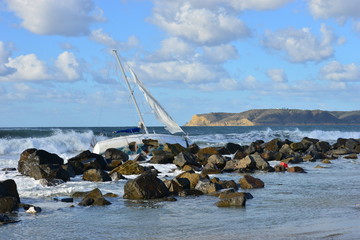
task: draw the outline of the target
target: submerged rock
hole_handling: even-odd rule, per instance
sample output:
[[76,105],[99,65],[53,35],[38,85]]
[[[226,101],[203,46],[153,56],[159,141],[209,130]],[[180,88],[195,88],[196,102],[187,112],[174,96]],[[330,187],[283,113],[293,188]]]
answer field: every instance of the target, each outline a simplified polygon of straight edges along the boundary
[[20,199],[17,189],[17,185],[13,179],[7,179],[9,180],[1,181],[0,184],[0,213],[4,213],[16,211],[19,207]]
[[264,186],[264,182],[258,178],[255,178],[249,175],[245,175],[244,177],[239,180],[240,187],[244,189],[259,188],[263,188]]
[[217,202],[214,204],[218,207],[245,207],[246,199],[245,197],[239,196],[240,197],[236,197],[224,199]]
[[112,203],[110,202],[104,198],[101,192],[98,188],[96,188],[86,194],[79,204],[81,206],[100,206],[109,205]]

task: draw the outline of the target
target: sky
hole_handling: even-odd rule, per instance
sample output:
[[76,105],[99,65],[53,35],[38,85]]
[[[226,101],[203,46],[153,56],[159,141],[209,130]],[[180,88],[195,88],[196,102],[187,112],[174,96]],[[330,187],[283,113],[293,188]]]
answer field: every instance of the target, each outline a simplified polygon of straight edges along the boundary
[[[360,0],[156,0],[0,0],[0,127],[136,126],[139,121],[112,51],[116,48],[122,61],[128,64],[175,121],[182,125],[189,121],[194,114],[216,112],[227,112],[236,113],[252,109],[280,108],[341,111],[360,110]],[[152,115],[141,96],[136,95],[147,125],[160,125]]]

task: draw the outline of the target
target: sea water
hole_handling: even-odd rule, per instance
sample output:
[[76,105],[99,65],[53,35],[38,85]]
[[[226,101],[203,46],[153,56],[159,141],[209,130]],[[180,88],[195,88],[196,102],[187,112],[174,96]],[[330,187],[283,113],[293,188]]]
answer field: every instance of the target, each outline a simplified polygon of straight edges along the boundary
[[[219,208],[214,205],[218,199],[210,196],[188,197],[177,197],[177,202],[145,201],[139,202],[122,199],[125,180],[113,182],[99,183],[82,181],[79,175],[68,182],[54,187],[42,187],[37,180],[20,175],[17,171],[0,171],[0,181],[7,179],[15,179],[22,202],[42,207],[42,212],[37,214],[28,214],[21,210],[11,217],[21,221],[19,223],[0,226],[0,239],[190,239],[360,239],[360,159],[350,160],[341,157],[328,165],[323,164],[324,168],[315,168],[320,162],[298,164],[308,172],[304,174],[288,173],[268,173],[258,172],[253,175],[265,182],[265,188],[247,190],[255,197],[246,202],[246,208]],[[57,154],[66,160],[89,148],[93,139],[101,140],[112,137],[112,132],[122,128],[9,128],[0,130],[0,168],[16,168],[20,153],[28,148],[38,148]],[[184,127],[191,141],[202,147],[223,145],[229,142],[245,145],[257,140],[269,141],[274,138],[288,139],[292,141],[299,141],[305,136],[333,143],[339,138],[360,138],[360,126],[308,126],[304,127]],[[119,198],[108,198],[112,204],[104,207],[81,207],[77,205],[79,198],[73,203],[54,202],[53,197],[60,196],[69,196],[76,191],[88,191],[97,187],[104,193],[111,192],[119,195]],[[173,177],[181,172],[173,164],[152,165],[160,171],[159,178]],[[235,173],[212,175],[224,180],[239,180],[243,175]],[[152,132],[163,133],[162,128],[151,128]],[[270,162],[273,166],[279,162]],[[126,176],[131,179],[137,176]]]

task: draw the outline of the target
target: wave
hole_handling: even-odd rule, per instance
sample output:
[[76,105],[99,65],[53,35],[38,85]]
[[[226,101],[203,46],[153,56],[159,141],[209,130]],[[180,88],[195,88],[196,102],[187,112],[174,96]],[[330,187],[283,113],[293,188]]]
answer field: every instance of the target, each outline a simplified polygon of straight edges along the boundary
[[11,137],[4,138],[0,138],[0,155],[12,155],[19,154],[26,149],[31,148],[43,149],[49,152],[55,153],[59,155],[64,155],[81,152],[81,151],[90,149],[90,144],[93,138],[95,137],[93,131],[89,130],[81,132],[79,132],[72,130],[53,129],[51,135],[43,137],[39,137],[9,138]]

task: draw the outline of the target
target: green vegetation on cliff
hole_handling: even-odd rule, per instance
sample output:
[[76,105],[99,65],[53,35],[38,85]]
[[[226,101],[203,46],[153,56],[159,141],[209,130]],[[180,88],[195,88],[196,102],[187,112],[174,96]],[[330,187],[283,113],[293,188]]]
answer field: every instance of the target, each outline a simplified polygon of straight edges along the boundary
[[194,115],[190,121],[185,126],[252,126],[273,125],[271,126],[280,125],[360,125],[360,111],[333,111],[311,110],[285,109],[256,109],[238,113],[211,113]]

